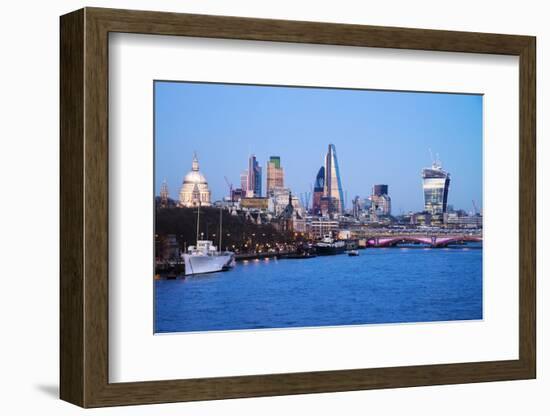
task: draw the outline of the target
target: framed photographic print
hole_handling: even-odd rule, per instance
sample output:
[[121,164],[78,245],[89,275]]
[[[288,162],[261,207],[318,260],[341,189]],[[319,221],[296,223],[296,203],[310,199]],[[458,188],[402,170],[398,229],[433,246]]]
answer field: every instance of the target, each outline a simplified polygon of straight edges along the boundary
[[536,372],[535,293],[535,37],[89,8],[61,16],[61,399],[86,407],[341,391],[535,378]]

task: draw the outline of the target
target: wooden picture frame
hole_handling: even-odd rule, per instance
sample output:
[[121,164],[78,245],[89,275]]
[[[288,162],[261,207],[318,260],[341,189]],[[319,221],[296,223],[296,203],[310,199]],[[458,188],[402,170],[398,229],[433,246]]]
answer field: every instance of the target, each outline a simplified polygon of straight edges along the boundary
[[[92,8],[86,8],[61,16],[60,62],[61,70],[60,112],[61,167],[60,326],[60,395],[62,399],[83,407],[92,407],[326,392],[524,379],[536,377],[536,275],[536,224],[535,65],[536,41],[534,37],[523,36],[307,22]],[[108,374],[108,98],[108,33],[115,32],[286,42],[510,55],[519,56],[520,184],[518,191],[521,195],[520,213],[519,322],[519,360],[328,371],[123,383],[109,383]]]

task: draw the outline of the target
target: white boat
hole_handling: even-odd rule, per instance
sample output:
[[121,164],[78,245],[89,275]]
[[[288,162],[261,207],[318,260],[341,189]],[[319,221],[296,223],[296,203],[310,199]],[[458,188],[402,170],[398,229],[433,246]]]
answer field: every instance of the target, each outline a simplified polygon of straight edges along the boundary
[[198,240],[196,246],[190,246],[187,252],[182,255],[185,265],[185,275],[192,275],[224,271],[234,266],[234,252],[224,252],[218,251],[216,246],[213,245],[212,241],[206,240]]
[[[200,203],[197,212],[197,240],[195,246],[189,246],[187,252],[182,255],[185,266],[185,276],[225,271],[229,269],[235,265],[235,257],[233,252],[227,251],[223,252],[218,250],[216,246],[214,246],[212,241],[199,239],[200,209]],[[220,207],[220,248],[222,243],[222,211]]]

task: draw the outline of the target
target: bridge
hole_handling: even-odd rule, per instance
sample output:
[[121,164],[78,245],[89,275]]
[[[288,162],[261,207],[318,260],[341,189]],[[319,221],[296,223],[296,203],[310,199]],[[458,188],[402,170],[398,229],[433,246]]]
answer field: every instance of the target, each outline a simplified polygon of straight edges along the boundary
[[393,236],[383,236],[369,237],[367,240],[367,247],[392,247],[404,244],[417,244],[434,248],[441,248],[453,245],[463,244],[469,242],[478,242],[482,243],[483,239],[481,235],[446,235],[440,236],[432,235],[397,235]]

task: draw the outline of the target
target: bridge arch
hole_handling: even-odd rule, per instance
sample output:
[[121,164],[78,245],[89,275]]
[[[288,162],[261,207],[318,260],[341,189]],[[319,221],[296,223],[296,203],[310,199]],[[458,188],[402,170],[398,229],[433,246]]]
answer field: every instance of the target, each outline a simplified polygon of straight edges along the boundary
[[469,242],[481,242],[483,241],[482,237],[476,236],[454,236],[450,237],[439,237],[436,242],[435,247],[446,247],[449,245],[458,243]]
[[400,236],[384,236],[368,238],[368,246],[375,247],[392,247],[404,243],[408,243],[419,244],[436,248],[446,247],[452,244],[467,242],[481,242],[484,240],[479,236],[456,235],[452,236],[418,236],[402,235]]
[[427,245],[432,245],[433,243],[431,237],[409,236],[397,236],[395,237],[380,237],[373,239],[369,239],[369,245],[376,247],[390,247],[395,246],[401,243],[411,243]]

